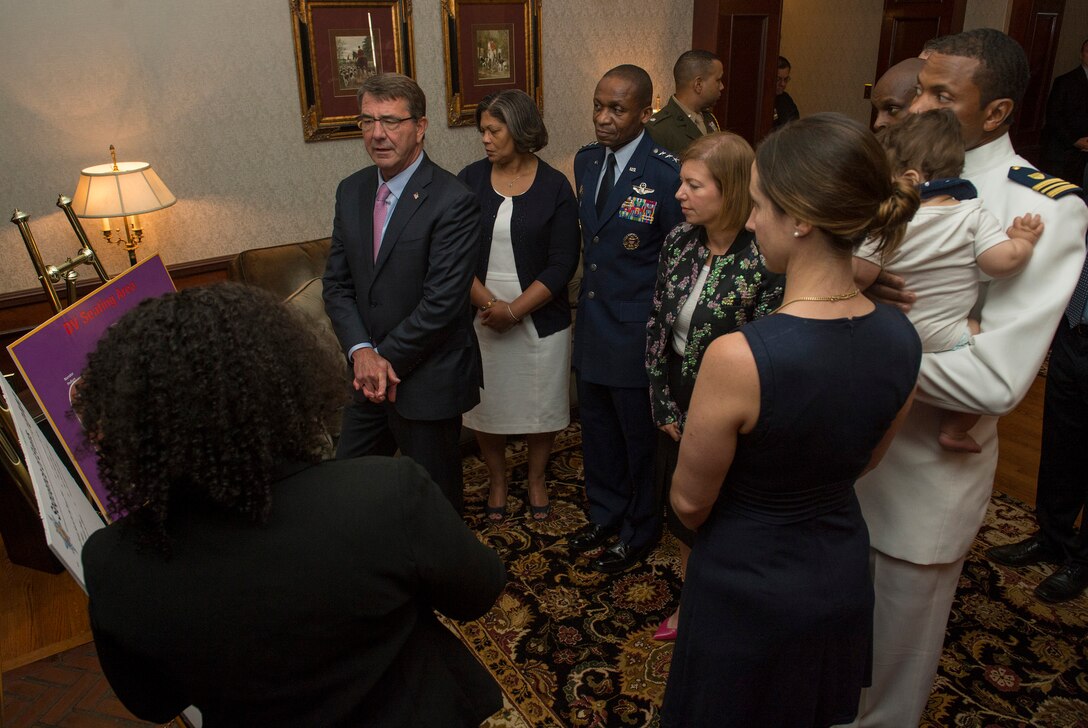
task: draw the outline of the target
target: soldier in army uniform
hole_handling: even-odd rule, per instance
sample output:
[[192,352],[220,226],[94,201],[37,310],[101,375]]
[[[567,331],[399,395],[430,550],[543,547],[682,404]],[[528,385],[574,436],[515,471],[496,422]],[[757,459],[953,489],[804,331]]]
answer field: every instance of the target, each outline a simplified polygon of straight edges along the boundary
[[679,185],[679,160],[656,144],[643,128],[651,113],[652,81],[644,69],[623,64],[607,72],[596,87],[593,100],[593,120],[597,141],[580,149],[574,160],[584,252],[584,267],[574,337],[573,365],[576,371],[583,433],[584,468],[590,523],[568,541],[572,552],[591,551],[618,537],[590,566],[605,573],[621,572],[642,559],[657,543],[663,511],[654,491],[653,470],[657,431],[652,418],[645,361],[646,325],[651,311],[659,254],[664,237],[683,219],[675,195]]
[[691,142],[704,135],[719,130],[719,125],[710,110],[718,101],[724,87],[722,83],[723,65],[718,56],[706,50],[688,50],[677,59],[673,71],[676,92],[665,107],[652,115],[646,124],[647,131],[657,144],[679,157]]

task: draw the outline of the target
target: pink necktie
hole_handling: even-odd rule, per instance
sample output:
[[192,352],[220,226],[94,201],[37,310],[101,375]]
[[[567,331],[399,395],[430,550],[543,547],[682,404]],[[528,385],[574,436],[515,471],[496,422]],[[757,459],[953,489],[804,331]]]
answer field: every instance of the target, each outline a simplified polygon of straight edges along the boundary
[[378,190],[373,212],[373,253],[375,262],[377,259],[381,245],[383,230],[388,211],[388,206],[387,202],[390,192],[389,187],[383,182]]

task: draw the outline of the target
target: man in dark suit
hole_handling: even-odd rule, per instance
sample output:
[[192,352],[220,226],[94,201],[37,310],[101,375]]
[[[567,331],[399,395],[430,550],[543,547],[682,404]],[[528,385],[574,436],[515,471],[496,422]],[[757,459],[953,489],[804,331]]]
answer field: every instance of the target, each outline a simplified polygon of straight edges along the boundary
[[692,141],[706,134],[719,130],[719,125],[710,110],[718,101],[724,87],[722,83],[723,66],[718,56],[708,51],[700,50],[689,50],[681,55],[674,65],[673,72],[676,92],[665,107],[652,115],[646,124],[647,131],[657,144],[679,157]]
[[584,466],[590,523],[568,542],[573,552],[589,551],[603,545],[615,534],[620,538],[591,563],[593,568],[608,573],[621,571],[638,562],[655,545],[660,529],[662,510],[653,488],[653,458],[657,434],[651,415],[648,378],[645,367],[645,331],[651,308],[660,248],[667,233],[682,220],[675,194],[679,186],[678,159],[656,146],[643,127],[651,114],[652,82],[646,71],[636,66],[623,64],[609,71],[598,83],[593,97],[593,120],[597,141],[579,150],[574,163],[584,250],[584,268],[575,331],[573,365],[576,369],[583,434]]
[[779,55],[777,64],[776,77],[776,92],[772,122],[772,129],[777,129],[790,121],[800,118],[799,110],[791,95],[786,90],[788,84],[791,79],[791,63],[784,57]]
[[367,79],[359,89],[361,127],[367,152],[376,164],[347,177],[339,184],[330,253],[324,279],[324,306],[354,371],[354,400],[345,410],[337,458],[352,458],[370,454],[391,455],[397,447],[424,467],[459,513],[463,507],[462,482],[458,443],[461,415],[479,401],[481,367],[468,298],[477,255],[479,216],[476,198],[452,175],[435,165],[422,150],[427,123],[424,94],[414,80],[398,74],[381,74]]
[[1048,99],[1046,121],[1042,132],[1043,148],[1043,170],[1075,184],[1080,184],[1084,178],[1085,168],[1088,157],[1088,39],[1082,45],[1080,54],[1081,62],[1079,66],[1055,79]]

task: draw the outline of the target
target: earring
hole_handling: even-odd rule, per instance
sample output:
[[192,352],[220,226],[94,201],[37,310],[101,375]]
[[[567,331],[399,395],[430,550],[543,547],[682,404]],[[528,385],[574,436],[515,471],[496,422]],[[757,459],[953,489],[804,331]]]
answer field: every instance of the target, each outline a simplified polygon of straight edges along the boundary
[[799,231],[794,230],[793,235],[795,237],[799,237],[800,235]]

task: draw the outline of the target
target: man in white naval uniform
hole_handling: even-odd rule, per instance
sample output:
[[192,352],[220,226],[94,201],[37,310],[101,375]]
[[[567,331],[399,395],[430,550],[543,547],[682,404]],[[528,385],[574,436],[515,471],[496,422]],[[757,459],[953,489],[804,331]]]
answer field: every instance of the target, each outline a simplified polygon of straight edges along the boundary
[[[915,114],[936,107],[952,108],[962,125],[967,153],[963,176],[976,186],[983,206],[1007,226],[1024,213],[1039,213],[1046,227],[1027,268],[1017,276],[980,284],[981,330],[969,347],[923,356],[914,406],[880,465],[857,482],[856,491],[871,534],[871,557],[875,589],[873,686],[863,691],[856,725],[916,728],[928,699],[943,644],[946,624],[965,557],[984,518],[997,461],[997,417],[1013,409],[1029,389],[1078,278],[1084,257],[1088,211],[1073,186],[1042,174],[1033,180],[1029,163],[1014,152],[1007,127],[1028,83],[1028,64],[1022,48],[1004,34],[992,29],[979,29],[931,41],[911,109]],[[982,445],[981,455],[942,450],[937,439],[940,408],[984,414],[970,434]]]

